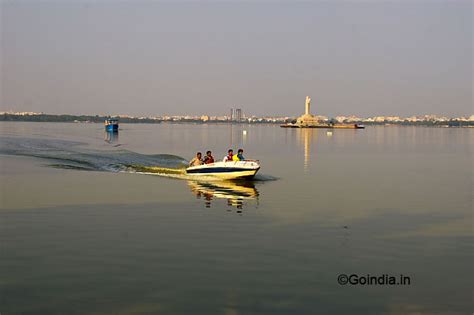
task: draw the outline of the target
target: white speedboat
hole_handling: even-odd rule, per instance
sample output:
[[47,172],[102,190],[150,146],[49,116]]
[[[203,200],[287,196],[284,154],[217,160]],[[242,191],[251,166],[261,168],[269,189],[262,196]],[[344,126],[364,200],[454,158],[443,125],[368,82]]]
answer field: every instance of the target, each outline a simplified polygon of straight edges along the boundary
[[185,170],[187,175],[198,176],[214,177],[224,179],[250,179],[254,177],[260,168],[260,165],[258,161],[250,160],[246,160],[243,161],[218,162],[196,166],[189,167]]

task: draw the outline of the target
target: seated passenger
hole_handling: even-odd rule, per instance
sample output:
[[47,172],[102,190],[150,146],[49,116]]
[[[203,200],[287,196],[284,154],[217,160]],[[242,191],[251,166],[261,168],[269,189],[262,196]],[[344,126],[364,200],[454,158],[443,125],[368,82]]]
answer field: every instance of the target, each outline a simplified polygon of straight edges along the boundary
[[243,149],[239,149],[238,152],[238,154],[233,156],[233,160],[236,161],[243,161],[246,159],[243,156]]
[[225,156],[223,160],[224,162],[228,162],[233,160],[233,150],[231,149],[228,150],[228,155]]
[[203,162],[201,158],[202,156],[201,152],[197,152],[196,157],[195,157],[190,161],[189,165],[190,167],[193,166],[198,166],[203,164]]
[[212,155],[211,151],[207,151],[203,161],[204,161],[204,164],[209,164],[214,163],[214,159]]

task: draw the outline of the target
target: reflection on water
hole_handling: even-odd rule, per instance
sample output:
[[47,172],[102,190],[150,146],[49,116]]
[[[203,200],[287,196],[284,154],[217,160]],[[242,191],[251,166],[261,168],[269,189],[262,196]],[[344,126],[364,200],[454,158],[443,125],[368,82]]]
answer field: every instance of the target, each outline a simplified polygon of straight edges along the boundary
[[[104,141],[111,144],[115,144],[117,143],[119,139],[119,135],[118,131],[107,131],[103,132],[105,133],[104,137]],[[120,144],[116,145],[117,146]]]
[[229,141],[230,147],[235,148],[239,148],[243,146],[247,137],[243,134],[243,130],[241,125],[234,125],[230,124],[229,127],[229,137],[230,135]]
[[311,146],[312,142],[316,143],[317,139],[317,130],[311,129],[300,128],[296,130],[297,132],[297,136],[301,144],[303,145],[304,149],[304,168],[305,172],[307,172],[309,168],[309,164],[311,159]]
[[257,201],[256,207],[258,204],[259,193],[252,182],[224,181],[215,181],[211,182],[197,181],[188,181],[189,186],[198,199],[204,199],[205,205],[206,208],[210,208],[211,204],[214,199],[227,199],[227,205],[238,209],[237,212],[240,213],[244,205],[247,205],[249,201]]

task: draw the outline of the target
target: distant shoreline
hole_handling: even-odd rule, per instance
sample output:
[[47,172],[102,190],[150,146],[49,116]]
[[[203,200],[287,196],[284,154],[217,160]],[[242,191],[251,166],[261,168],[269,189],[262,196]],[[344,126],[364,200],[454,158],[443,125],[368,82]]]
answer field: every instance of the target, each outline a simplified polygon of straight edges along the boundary
[[[86,115],[61,115],[43,114],[29,115],[7,114],[1,114],[0,121],[21,122],[48,122],[71,123],[101,123],[112,116]],[[239,122],[235,121],[215,120],[186,119],[168,120],[149,118],[121,117],[119,119],[120,123],[143,124],[153,124],[168,123],[179,124],[184,123],[207,124],[271,124],[278,125],[284,122],[289,123],[292,119],[274,121],[266,119],[259,121],[243,121]],[[443,127],[474,127],[474,121],[468,121],[453,119],[446,121],[403,121],[399,122],[387,121],[368,122],[366,121],[357,121],[343,122],[350,124],[360,124],[370,126],[420,126]]]
[[[58,115],[46,114],[26,115],[8,114],[0,115],[0,121],[12,121],[35,122],[52,122],[85,123],[103,123],[106,119],[112,116],[86,115]],[[157,120],[149,118],[131,118],[125,117],[119,119],[121,123],[143,123],[154,124],[161,123],[161,120]]]

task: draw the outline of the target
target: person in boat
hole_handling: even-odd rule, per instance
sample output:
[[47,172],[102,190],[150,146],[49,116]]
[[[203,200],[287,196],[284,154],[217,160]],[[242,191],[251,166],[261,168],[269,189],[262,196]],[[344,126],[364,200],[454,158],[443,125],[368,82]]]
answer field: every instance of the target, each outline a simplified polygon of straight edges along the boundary
[[215,162],[211,151],[207,151],[206,154],[206,155],[203,160],[204,164],[211,164]]
[[239,149],[238,152],[238,154],[233,156],[233,161],[243,161],[246,159],[243,156],[243,149]]
[[202,158],[202,154],[201,152],[197,152],[196,157],[195,157],[190,161],[189,165],[190,167],[194,166],[198,166],[203,164],[203,162],[201,158]]
[[223,161],[226,162],[234,161],[233,160],[233,151],[234,150],[230,149],[229,148],[228,153],[224,158]]

